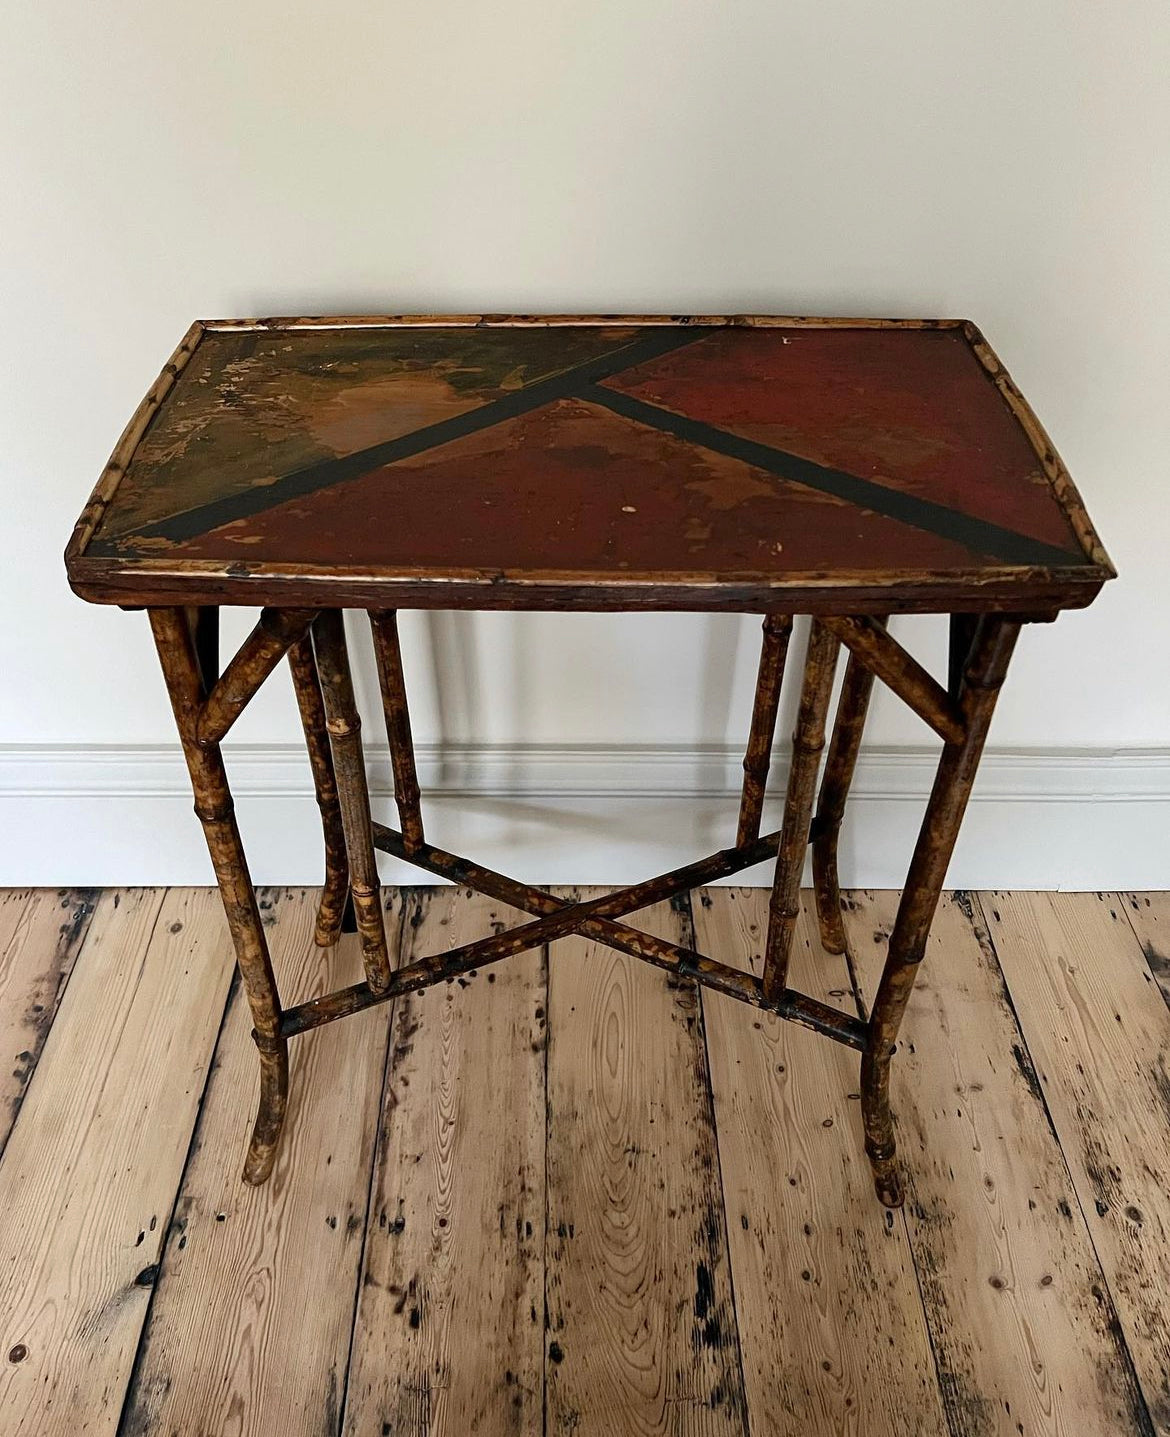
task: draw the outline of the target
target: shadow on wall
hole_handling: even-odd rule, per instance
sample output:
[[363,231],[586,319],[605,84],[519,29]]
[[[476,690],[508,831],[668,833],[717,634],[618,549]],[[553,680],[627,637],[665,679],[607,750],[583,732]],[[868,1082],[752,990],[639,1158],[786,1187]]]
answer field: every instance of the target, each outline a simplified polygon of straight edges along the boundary
[[[510,720],[505,729],[521,746],[532,728],[527,718],[547,687],[548,677],[542,670],[542,653],[549,636],[547,630],[535,632],[523,622],[529,615],[508,615],[507,660],[489,655],[474,612],[427,611],[423,616],[428,666],[434,694],[434,727],[428,738],[440,745],[477,743],[499,726],[499,713],[492,717],[487,708],[499,686]],[[746,724],[733,723],[737,667],[745,654],[754,675],[760,621],[755,616],[714,614],[686,616],[703,628],[689,646],[674,655],[680,675],[679,695],[691,698],[695,706],[691,744],[747,740]],[[614,702],[614,685],[622,681],[620,635],[628,615],[616,614],[603,616],[610,629],[598,644],[599,629],[591,628],[587,644],[577,650],[592,702],[602,707]],[[564,643],[576,643],[581,635],[570,627],[578,616],[554,616],[564,628]],[[654,736],[643,733],[631,737],[629,743],[655,743]],[[622,739],[612,735],[604,742],[621,743]],[[495,670],[499,683],[493,682],[489,669]]]
[[[525,757],[526,748],[561,744],[560,733],[588,731],[592,724],[579,710],[562,724],[559,705],[583,706],[598,715],[599,747],[682,749],[692,770],[679,780],[686,794],[701,793],[711,786],[704,751],[714,745],[746,746],[762,621],[757,616],[729,614],[671,616],[677,626],[663,641],[656,632],[649,643],[658,672],[631,674],[645,648],[623,649],[623,630],[632,622],[629,615],[493,615],[486,629],[478,613],[427,611],[419,616],[426,661],[406,676],[409,693],[420,693],[429,678],[432,690],[431,716],[424,737],[439,761],[439,782],[446,787],[456,776],[450,751],[499,741],[509,754],[509,785],[516,794],[532,790],[532,775]],[[772,788],[784,781],[788,735],[795,716],[806,627],[798,620],[778,725]],[[626,739],[612,719],[627,686],[634,690],[629,712],[644,719]],[[648,732],[644,714],[655,702],[670,712],[671,734]],[[677,673],[677,708],[671,690],[644,701],[637,690],[663,683],[663,667]],[[572,685],[558,685],[570,653],[575,674]],[[664,664],[661,641],[669,647]],[[593,746],[576,740],[566,746]],[[682,708],[691,707],[690,722]]]

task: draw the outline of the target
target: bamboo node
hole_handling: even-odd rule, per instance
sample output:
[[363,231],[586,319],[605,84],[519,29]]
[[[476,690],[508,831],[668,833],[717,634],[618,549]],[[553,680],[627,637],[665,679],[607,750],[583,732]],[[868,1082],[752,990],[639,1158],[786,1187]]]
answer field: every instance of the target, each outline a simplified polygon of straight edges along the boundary
[[195,814],[203,824],[214,824],[229,820],[234,815],[234,803],[230,800],[210,806],[201,805],[198,801],[193,806]]

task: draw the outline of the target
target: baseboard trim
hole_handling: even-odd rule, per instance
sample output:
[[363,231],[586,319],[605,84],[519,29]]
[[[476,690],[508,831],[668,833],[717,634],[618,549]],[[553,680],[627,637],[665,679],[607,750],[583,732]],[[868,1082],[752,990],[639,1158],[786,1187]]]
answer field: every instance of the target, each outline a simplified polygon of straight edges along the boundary
[[[476,796],[709,798],[735,795],[741,779],[741,751],[730,746],[496,745],[422,745],[417,746],[418,773],[423,790],[442,797]],[[1164,802],[1170,800],[1170,749],[991,749],[984,756],[972,802]],[[188,780],[181,753],[175,745],[100,746],[0,744],[0,797],[151,796],[188,795]],[[234,791],[240,796],[296,798],[310,796],[308,765],[303,749],[297,744],[228,745],[224,749]],[[856,798],[906,800],[926,798],[937,762],[938,749],[876,748],[863,751],[852,789]],[[391,771],[386,748],[366,745],[370,792],[379,797],[391,794]],[[783,780],[785,760],[779,755],[772,777]]]
[[[741,776],[739,752],[728,746],[419,745],[419,775],[445,841],[534,881],[621,881],[724,842]],[[968,886],[1083,888],[1170,886],[1164,854],[1170,819],[1170,749],[991,749],[984,760],[950,881]],[[206,883],[210,873],[192,820],[185,767],[177,746],[0,745],[0,798],[6,817],[0,840],[0,883]],[[307,761],[298,744],[230,745],[224,749],[259,882],[316,882],[317,836]],[[937,760],[937,748],[865,750],[854,783],[847,880],[865,886],[897,885]],[[392,781],[386,749],[370,747],[370,792],[379,806],[388,804]],[[785,760],[777,758],[773,789],[782,792]]]

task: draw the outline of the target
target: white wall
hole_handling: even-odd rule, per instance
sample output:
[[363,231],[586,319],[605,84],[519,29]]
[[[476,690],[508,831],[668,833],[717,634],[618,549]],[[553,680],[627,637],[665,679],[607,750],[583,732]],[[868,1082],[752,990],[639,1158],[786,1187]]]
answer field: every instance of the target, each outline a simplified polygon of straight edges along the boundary
[[[987,836],[955,874],[1013,882],[1153,882],[1169,866],[1149,853],[1170,812],[1170,626],[1167,621],[1170,328],[1170,7],[1158,0],[1107,7],[1069,0],[955,0],[614,3],[363,3],[326,6],[295,0],[208,0],[196,5],[41,3],[8,8],[0,66],[0,279],[5,324],[0,422],[5,531],[0,638],[0,799],[7,807],[0,881],[206,874],[184,837],[148,834],[146,799],[118,808],[123,841],[97,855],[101,818],[69,837],[48,824],[69,795],[133,790],[134,764],[173,736],[142,617],[80,604],[66,589],[59,551],[123,423],[192,317],[275,313],[506,310],[754,311],[971,316],[982,326],[1054,435],[1122,575],[1090,611],[1026,634],[993,733],[994,750],[1030,749],[1058,799],[1073,764],[1101,755],[1100,802],[1122,769],[1126,813],[1102,822],[1074,803],[1081,866],[1032,851],[1048,831],[1025,805],[1004,837]],[[722,746],[747,724],[756,624],[728,617],[409,616],[407,662],[418,677],[415,732],[424,743],[501,743],[522,784],[527,744]],[[237,738],[270,754],[297,736],[293,707],[283,684],[243,719]],[[922,745],[919,724],[886,696],[876,706],[871,739],[883,750]],[[900,635],[933,663],[942,654],[940,621],[906,620]],[[559,824],[535,848],[529,870],[573,854],[568,828]],[[16,835],[16,818],[41,825],[43,844]],[[310,877],[293,854],[273,877]]]

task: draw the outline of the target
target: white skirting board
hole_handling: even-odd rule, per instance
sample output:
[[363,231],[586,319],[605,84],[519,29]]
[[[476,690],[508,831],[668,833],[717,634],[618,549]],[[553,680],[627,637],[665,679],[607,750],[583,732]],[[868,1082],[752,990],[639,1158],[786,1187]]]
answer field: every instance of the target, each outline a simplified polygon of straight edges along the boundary
[[[449,746],[419,746],[418,759],[429,839],[528,882],[627,884],[730,844],[734,835],[741,754],[726,747]],[[1129,750],[991,750],[986,754],[948,879],[950,886],[1031,889],[1170,888],[1170,749]],[[0,745],[0,886],[205,884],[212,876],[178,746],[99,747]],[[254,883],[310,884],[321,881],[320,833],[307,762],[298,745],[224,746]],[[937,759],[937,749],[870,749],[860,759],[842,842],[842,880],[849,886],[900,888]],[[368,756],[375,815],[394,823],[387,753],[373,747]],[[787,757],[777,755],[765,825],[779,823]],[[386,882],[432,882],[427,875],[383,857],[382,872]],[[735,881],[767,884],[770,870],[763,865]]]

